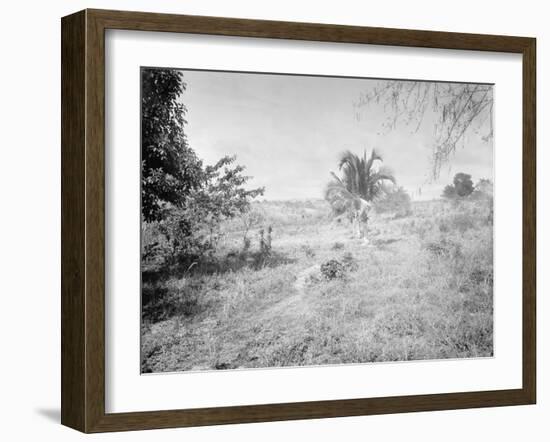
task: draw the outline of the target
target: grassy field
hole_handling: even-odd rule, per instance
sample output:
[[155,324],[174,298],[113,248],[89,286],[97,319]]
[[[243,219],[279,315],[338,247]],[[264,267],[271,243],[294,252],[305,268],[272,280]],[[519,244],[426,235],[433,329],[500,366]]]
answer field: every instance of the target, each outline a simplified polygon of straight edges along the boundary
[[243,252],[243,232],[238,220],[227,224],[216,255],[209,262],[201,263],[170,277],[144,271],[142,297],[142,372],[269,367],[454,358],[490,357],[493,351],[493,296],[492,217],[487,201],[448,202],[444,201],[413,202],[411,214],[401,215],[373,213],[369,225],[369,244],[354,238],[348,221],[332,219],[327,203],[321,200],[300,202],[257,202],[253,208],[262,213],[264,228],[273,227],[270,255],[259,253],[259,226],[252,228],[248,235],[251,240],[249,251]]

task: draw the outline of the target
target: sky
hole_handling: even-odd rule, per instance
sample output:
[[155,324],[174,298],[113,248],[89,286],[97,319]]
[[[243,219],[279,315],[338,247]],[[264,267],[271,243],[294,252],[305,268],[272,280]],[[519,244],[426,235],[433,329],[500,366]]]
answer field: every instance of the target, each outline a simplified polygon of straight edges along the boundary
[[388,115],[382,103],[362,108],[359,119],[354,105],[362,94],[371,89],[382,80],[227,72],[182,70],[187,87],[181,98],[188,110],[186,132],[189,144],[206,164],[212,164],[225,155],[237,155],[236,163],[246,167],[245,174],[252,177],[248,183],[248,188],[265,187],[264,200],[284,200],[322,198],[331,171],[337,173],[338,158],[343,151],[348,150],[361,155],[366,148],[368,154],[374,148],[382,155],[385,165],[393,171],[399,185],[404,187],[414,199],[427,199],[438,198],[457,172],[471,173],[474,183],[481,178],[493,178],[493,141],[485,142],[473,133],[467,137],[450,162],[443,168],[437,181],[430,181],[431,159],[431,146],[433,142],[433,116],[425,118],[417,132],[416,125],[401,124],[389,131],[381,125]]

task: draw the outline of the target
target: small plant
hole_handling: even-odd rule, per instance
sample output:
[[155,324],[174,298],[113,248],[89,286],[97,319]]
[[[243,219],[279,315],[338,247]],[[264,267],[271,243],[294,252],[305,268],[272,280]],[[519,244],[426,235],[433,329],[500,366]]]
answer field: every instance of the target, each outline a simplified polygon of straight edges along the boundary
[[463,233],[470,229],[475,227],[474,219],[473,221],[472,217],[466,214],[457,214],[452,217],[450,221],[452,226],[461,233]]
[[409,209],[409,210],[398,212],[394,214],[391,218],[393,220],[398,220],[400,219],[409,217],[413,215],[413,211]]
[[247,253],[246,252],[250,249],[251,244],[251,240],[246,235],[243,239],[243,252]]
[[305,257],[312,258],[316,256],[315,252],[311,246],[307,245],[303,245],[301,248],[305,254],[307,256]]
[[243,226],[243,251],[246,252],[250,249],[251,241],[248,235],[249,231],[256,226],[263,222],[265,217],[264,213],[255,208],[242,213],[241,217],[241,222]]
[[438,241],[430,242],[425,245],[426,250],[427,250],[436,256],[451,258],[456,258],[461,256],[462,252],[460,244],[456,243],[453,241],[443,238]]
[[469,278],[472,283],[476,285],[484,284],[493,285],[493,273],[492,269],[486,270],[488,269],[475,269],[470,272]]
[[263,263],[271,256],[272,246],[272,228],[270,225],[267,230],[267,235],[262,227],[259,232],[260,240],[260,258]]
[[439,231],[442,233],[447,233],[451,230],[448,222],[444,220],[440,220],[439,223]]
[[342,261],[344,267],[347,272],[353,272],[357,271],[359,266],[358,265],[357,261],[351,252],[348,252],[343,256]]
[[486,223],[489,225],[492,225],[493,223],[493,216],[494,218],[493,207],[491,203],[491,206],[489,210],[489,213],[486,219]]
[[320,269],[321,273],[325,278],[329,280],[338,279],[342,279],[345,277],[346,271],[345,265],[335,259],[331,259],[321,265]]
[[332,250],[340,250],[344,248],[344,244],[340,242],[335,242],[332,247]]

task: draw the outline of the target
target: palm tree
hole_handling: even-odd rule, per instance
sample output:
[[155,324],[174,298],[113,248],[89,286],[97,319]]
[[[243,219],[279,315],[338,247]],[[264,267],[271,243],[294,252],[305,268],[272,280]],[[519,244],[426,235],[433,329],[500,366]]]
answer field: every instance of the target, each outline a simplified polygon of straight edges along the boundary
[[327,186],[325,193],[325,197],[336,214],[346,213],[350,215],[353,224],[359,238],[365,238],[369,211],[372,201],[384,193],[384,186],[389,182],[396,184],[395,178],[387,168],[381,167],[376,162],[382,162],[382,157],[373,149],[368,159],[366,149],[362,157],[356,155],[349,151],[342,152],[339,162],[339,169],[342,173],[342,178],[338,177],[335,173],[331,172],[333,179]]

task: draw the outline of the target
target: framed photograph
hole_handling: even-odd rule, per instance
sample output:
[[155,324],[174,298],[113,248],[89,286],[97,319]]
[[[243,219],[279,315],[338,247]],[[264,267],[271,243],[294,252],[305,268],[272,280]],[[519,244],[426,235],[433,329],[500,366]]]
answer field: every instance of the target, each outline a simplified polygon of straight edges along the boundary
[[535,42],[534,38],[97,10],[87,10],[62,18],[62,423],[83,433],[530,404],[536,403],[536,146]]

